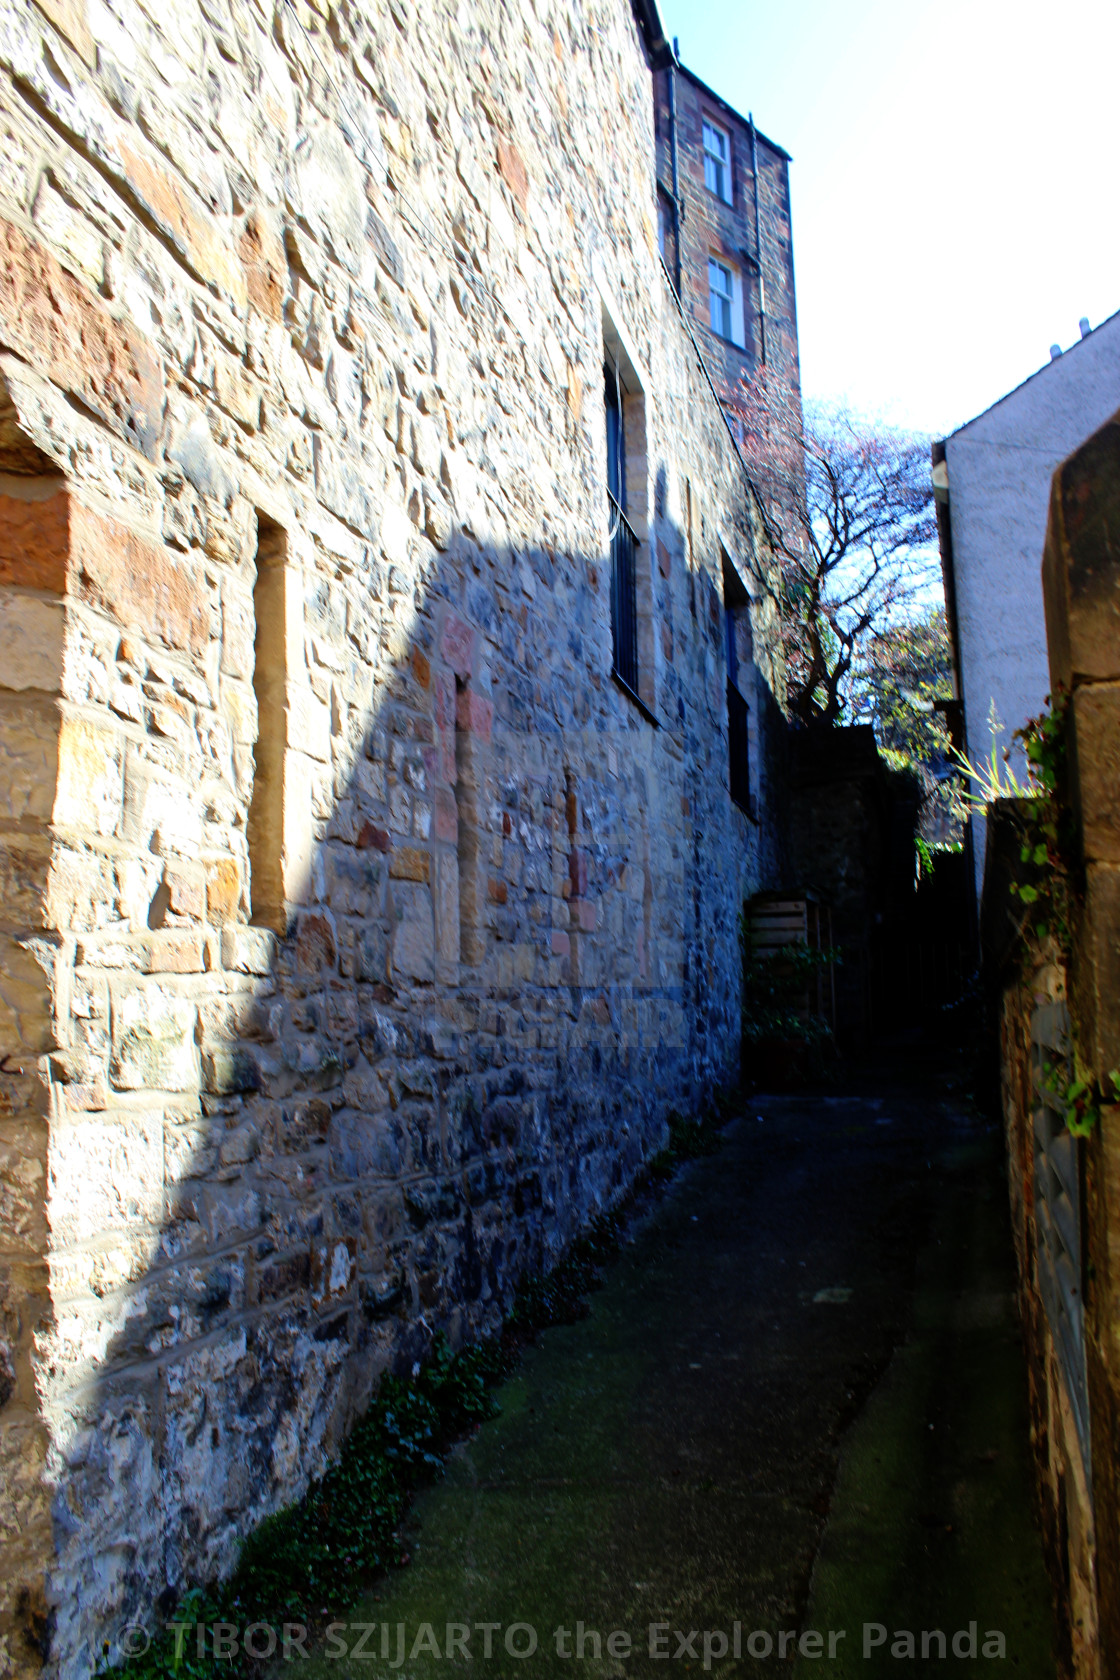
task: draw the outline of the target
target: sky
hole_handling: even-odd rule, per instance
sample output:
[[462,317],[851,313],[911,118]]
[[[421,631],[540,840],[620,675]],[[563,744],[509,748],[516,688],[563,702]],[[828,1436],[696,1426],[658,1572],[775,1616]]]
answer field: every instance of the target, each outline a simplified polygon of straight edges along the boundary
[[847,402],[859,413],[941,436],[971,418],[1046,363],[1054,342],[1066,349],[1078,339],[1081,316],[1095,326],[1120,307],[1120,4],[1115,0],[706,0],[659,0],[666,34],[679,36],[681,61],[792,154],[791,192],[802,375],[806,398]]

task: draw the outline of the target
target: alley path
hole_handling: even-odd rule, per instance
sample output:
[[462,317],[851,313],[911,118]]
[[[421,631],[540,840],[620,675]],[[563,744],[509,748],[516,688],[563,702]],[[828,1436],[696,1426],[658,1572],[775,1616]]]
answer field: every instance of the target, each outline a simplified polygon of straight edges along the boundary
[[[891,1657],[895,1631],[956,1633],[977,1622],[976,1658],[948,1659],[949,1672],[1053,1676],[1049,1593],[1030,1511],[1024,1372],[1012,1315],[1010,1253],[996,1132],[977,1126],[945,1090],[901,1084],[884,1072],[861,1095],[757,1099],[726,1131],[719,1154],[684,1168],[653,1210],[637,1221],[586,1321],[545,1333],[499,1396],[503,1414],[455,1453],[443,1481],[420,1499],[409,1522],[410,1565],[386,1582],[363,1616],[390,1625],[389,1660],[397,1658],[397,1624],[404,1624],[403,1676],[636,1674],[773,1672],[837,1676],[944,1672],[945,1663]],[[1004,1635],[1006,1661],[984,1659],[980,1650],[990,1630]],[[864,1623],[882,1624],[888,1639],[864,1657]],[[467,1643],[447,1652],[447,1622],[470,1626]],[[798,1657],[784,1631],[820,1631]]]

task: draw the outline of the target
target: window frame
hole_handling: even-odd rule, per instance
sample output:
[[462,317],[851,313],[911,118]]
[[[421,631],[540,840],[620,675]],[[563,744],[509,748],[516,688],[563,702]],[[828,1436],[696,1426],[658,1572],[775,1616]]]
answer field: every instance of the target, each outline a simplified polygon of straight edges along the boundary
[[[704,180],[706,189],[726,204],[733,205],[731,133],[706,116],[702,120],[702,148],[704,163]],[[709,147],[708,140],[709,133],[722,142],[722,151],[715,151]]]
[[[732,803],[753,821],[758,820],[752,775],[752,741],[753,725],[751,701],[754,695],[754,643],[751,595],[721,541],[721,565],[723,589],[724,646],[728,738],[728,792]],[[741,637],[746,642],[742,657],[738,651]]]
[[[712,331],[722,338],[732,341],[734,296],[734,279],[730,266],[716,257],[709,255],[708,265],[709,324]],[[727,291],[720,290],[713,282],[715,274],[726,276]],[[716,317],[717,299],[720,307],[721,323],[717,324]],[[721,321],[726,320],[726,331]]]
[[626,453],[625,382],[617,362],[608,356],[604,363],[604,402],[606,422],[607,486],[610,556],[610,584],[612,647],[612,675],[633,697],[639,700],[640,668],[638,638],[637,561],[638,538],[627,516],[627,458]]
[[[745,351],[746,347],[742,278],[739,269],[720,252],[708,253],[708,298],[709,328],[711,332],[725,342]],[[714,320],[713,302],[717,299],[726,306],[727,332]],[[718,291],[712,285],[713,268],[727,277],[729,288],[728,292]]]
[[[609,368],[613,386],[616,367],[623,417],[623,481],[625,489],[621,514],[616,521],[607,470],[603,479],[603,560],[609,567],[611,540],[617,522],[628,533],[633,556],[634,600],[636,608],[637,688],[622,679],[613,656],[614,624],[610,625],[609,659],[612,682],[654,728],[661,727],[656,708],[659,689],[659,649],[657,592],[653,574],[653,545],[647,402],[649,379],[621,322],[621,315],[608,282],[595,265],[602,308],[602,340],[604,379]],[[601,462],[608,469],[606,427],[604,423]]]

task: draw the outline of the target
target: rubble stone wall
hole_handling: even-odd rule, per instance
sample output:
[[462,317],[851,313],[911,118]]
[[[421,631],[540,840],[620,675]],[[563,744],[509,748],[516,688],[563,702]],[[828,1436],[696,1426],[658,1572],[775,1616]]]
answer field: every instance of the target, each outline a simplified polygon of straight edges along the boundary
[[[1040,1239],[1036,1192],[1038,1165],[1033,1116],[1039,1102],[1032,1046],[1032,1020],[1040,1008],[1065,1003],[1068,985],[1063,956],[1053,939],[1033,943],[1021,962],[1006,972],[998,1001],[1002,1097],[1011,1218],[1018,1277],[1018,1309],[1024,1333],[1038,1515],[1055,1590],[1060,1672],[1072,1680],[1099,1680],[1101,1673],[1094,1523],[1089,1469],[1085,1464],[1071,1398],[1055,1335],[1043,1300],[1039,1272]],[[1008,830],[1018,842],[1020,831],[998,819],[988,825],[989,848],[1002,846]]]
[[[782,699],[772,575],[745,482],[656,260],[652,72],[623,0],[333,7],[324,0],[46,0],[0,10],[0,1135],[0,1670],[84,1675],[161,1593],[230,1569],[244,1533],[320,1471],[387,1366],[415,1360],[439,1327],[456,1339],[493,1325],[524,1267],[542,1264],[632,1181],[674,1108],[696,1103],[738,1068],[738,905],[778,875],[766,730],[757,734],[754,822],[729,802],[721,582],[725,554],[750,588],[757,717]],[[613,684],[602,363],[606,347],[625,368],[645,709]]]

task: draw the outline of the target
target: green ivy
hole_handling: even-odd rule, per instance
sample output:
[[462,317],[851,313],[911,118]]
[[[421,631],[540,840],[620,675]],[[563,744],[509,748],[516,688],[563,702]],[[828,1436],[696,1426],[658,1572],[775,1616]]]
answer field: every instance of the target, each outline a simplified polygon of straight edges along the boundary
[[1074,853],[1072,822],[1066,798],[1066,721],[1068,694],[1059,690],[1043,712],[1031,719],[1014,737],[1022,741],[1036,795],[1022,803],[1023,836],[1020,853],[1021,874],[1010,883],[1010,892],[1024,908],[1023,933],[1042,939],[1052,936],[1067,953],[1070,941],[1071,904],[1070,895]]
[[[492,1390],[514,1370],[521,1346],[539,1330],[587,1315],[587,1293],[601,1284],[605,1264],[619,1250],[626,1203],[597,1219],[549,1272],[523,1276],[499,1337],[454,1351],[444,1334],[436,1333],[427,1359],[411,1377],[385,1376],[370,1407],[350,1433],[337,1460],[297,1503],[266,1518],[246,1538],[236,1570],[227,1583],[186,1590],[146,1652],[111,1667],[105,1659],[99,1672],[116,1680],[245,1680],[268,1667],[241,1650],[236,1657],[215,1654],[206,1632],[216,1624],[299,1623],[314,1628],[358,1602],[385,1569],[408,1561],[402,1552],[399,1528],[413,1494],[440,1474],[450,1446],[498,1412]],[[666,1179],[681,1161],[711,1152],[718,1144],[716,1128],[732,1109],[727,1103],[704,1122],[669,1116],[670,1143],[649,1165],[648,1179]]]
[[1066,1128],[1073,1137],[1087,1137],[1099,1121],[1102,1106],[1120,1101],[1120,1069],[1113,1069],[1106,1077],[1107,1088],[1087,1079],[1076,1077],[1072,1080],[1067,1080],[1065,1064],[1043,1063],[1041,1084],[1044,1089],[1057,1097],[1062,1110]]
[[120,1680],[212,1680],[216,1674],[247,1673],[256,1665],[248,1655],[218,1659],[197,1632],[216,1623],[299,1622],[315,1625],[321,1616],[353,1606],[376,1574],[401,1560],[398,1528],[412,1494],[440,1473],[447,1449],[459,1437],[497,1412],[491,1389],[506,1371],[500,1344],[482,1344],[453,1352],[446,1337],[437,1333],[428,1359],[414,1378],[384,1377],[374,1402],[347,1439],[338,1459],[299,1502],[266,1518],[246,1539],[235,1573],[225,1585],[187,1591],[180,1600],[163,1633],[143,1656],[136,1656],[111,1671]]

